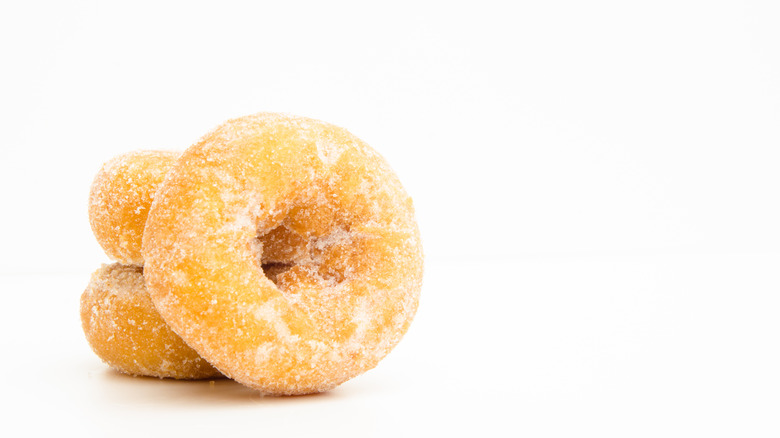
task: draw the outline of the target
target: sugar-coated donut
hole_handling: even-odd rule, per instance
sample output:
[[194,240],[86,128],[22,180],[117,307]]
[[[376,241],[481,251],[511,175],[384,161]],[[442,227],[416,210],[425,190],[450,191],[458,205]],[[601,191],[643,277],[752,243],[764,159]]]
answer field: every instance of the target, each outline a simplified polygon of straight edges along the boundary
[[116,370],[130,375],[182,379],[200,379],[221,377],[220,373],[204,360],[167,326],[156,310],[146,290],[141,267],[117,264],[103,266],[94,273],[89,284],[81,298],[81,317],[83,329],[87,339],[94,352],[105,362]]
[[[417,307],[423,271],[422,249],[411,200],[384,159],[369,146],[342,128],[312,119],[268,113],[230,120],[186,150],[157,192],[150,210],[143,239],[146,284],[155,306],[171,328],[221,372],[239,382],[268,394],[304,394],[327,390],[375,366],[396,345],[409,326]],[[270,235],[285,252],[276,260],[263,266],[266,247],[260,238]]]
[[179,152],[157,151],[137,151],[121,155],[105,163],[93,181],[89,199],[89,219],[94,234],[98,242],[110,258],[125,264],[143,265],[143,260],[141,250],[142,236],[148,210],[158,186],[163,180],[179,155]]

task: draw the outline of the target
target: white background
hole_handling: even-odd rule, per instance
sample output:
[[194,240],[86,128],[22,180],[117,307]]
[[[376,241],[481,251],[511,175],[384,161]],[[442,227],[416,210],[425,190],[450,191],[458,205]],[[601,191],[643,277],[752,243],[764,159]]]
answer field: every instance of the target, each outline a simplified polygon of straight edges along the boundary
[[[674,1],[404,2],[0,2],[0,188],[2,196],[0,274],[4,426],[17,433],[76,431],[88,436],[186,431],[188,436],[267,435],[397,436],[414,432],[533,436],[777,436],[780,432],[780,278],[780,5],[774,1]],[[110,372],[90,350],[81,332],[77,301],[92,271],[108,260],[92,237],[85,209],[90,182],[104,160],[133,149],[183,149],[225,119],[260,111],[281,111],[318,118],[345,127],[375,147],[391,163],[415,201],[426,253],[426,277],[419,314],[402,344],[375,369],[322,396],[264,398],[232,382],[178,382],[129,378]]]

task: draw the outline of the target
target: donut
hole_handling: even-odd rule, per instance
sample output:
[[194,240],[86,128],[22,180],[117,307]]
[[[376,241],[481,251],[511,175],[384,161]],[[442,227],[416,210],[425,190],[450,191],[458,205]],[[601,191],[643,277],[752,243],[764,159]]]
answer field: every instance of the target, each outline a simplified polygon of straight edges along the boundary
[[142,236],[148,210],[158,186],[163,180],[179,155],[179,152],[157,151],[135,151],[118,156],[104,164],[96,176],[91,187],[89,198],[89,218],[91,227],[98,242],[108,256],[113,260],[126,264],[143,265],[143,260],[141,250]]
[[88,286],[81,297],[80,310],[83,330],[92,349],[103,361],[116,370],[129,375],[181,379],[204,379],[221,377],[220,373],[204,360],[167,326],[156,310],[146,290],[141,267],[117,264],[103,266],[94,273]]
[[[143,265],[142,246],[142,238],[147,215],[155,193],[158,187],[181,154],[180,152],[142,150],[123,154],[112,159],[104,164],[96,176],[91,187],[89,202],[89,220],[96,239],[109,257],[124,264]],[[290,263],[302,256],[301,251],[306,247],[296,234],[283,227],[279,227],[263,237],[262,242],[264,246],[262,263]]]
[[[227,121],[185,151],[158,190],[150,209],[143,237],[144,276],[150,296],[162,317],[183,340],[226,376],[266,394],[289,395],[323,392],[376,366],[400,340],[408,328],[417,309],[423,273],[423,254],[412,202],[391,168],[377,152],[346,130],[318,120],[272,113],[262,113]],[[265,257],[266,249],[276,245],[285,247],[273,262]],[[273,243],[263,243],[271,236]]]

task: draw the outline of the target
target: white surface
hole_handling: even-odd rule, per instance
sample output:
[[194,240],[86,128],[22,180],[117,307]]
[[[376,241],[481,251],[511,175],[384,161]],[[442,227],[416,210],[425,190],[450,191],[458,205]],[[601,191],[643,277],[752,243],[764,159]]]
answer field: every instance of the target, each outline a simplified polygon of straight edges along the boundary
[[[320,426],[331,435],[398,435],[405,430],[493,432],[535,436],[770,436],[778,434],[778,264],[780,257],[780,26],[780,4],[772,1],[681,1],[645,2],[353,2],[227,2],[211,3],[4,2],[0,4],[0,175],[2,251],[0,257],[2,371],[8,382],[2,403],[16,432],[79,430],[96,437],[117,426],[148,435],[180,426],[196,435],[213,435],[217,429],[260,435],[266,429],[300,435]],[[88,186],[101,163],[119,153],[138,148],[183,149],[224,119],[263,110],[284,111],[344,125],[387,157],[416,202],[428,263],[421,310],[406,339],[378,368],[327,395],[289,399],[260,398],[229,382],[187,384],[124,378],[108,372],[83,341],[77,314],[77,301],[92,271],[107,260],[91,235],[86,214]]]
[[79,329],[77,292],[86,280],[79,275],[5,277],[0,287],[15,292],[6,301],[0,328],[7,336],[4,350],[15,352],[13,359],[0,362],[0,373],[6,377],[7,426],[26,432],[81,431],[90,436],[140,436],[186,432],[180,436],[226,436],[233,433],[278,436],[403,436],[408,432],[530,436],[776,436],[780,430],[775,417],[780,405],[780,354],[777,348],[780,279],[775,275],[780,256],[751,255],[597,258],[565,257],[428,265],[424,296],[417,319],[401,344],[375,369],[326,394],[291,398],[262,397],[230,381],[182,382],[126,377],[109,371],[89,349]]

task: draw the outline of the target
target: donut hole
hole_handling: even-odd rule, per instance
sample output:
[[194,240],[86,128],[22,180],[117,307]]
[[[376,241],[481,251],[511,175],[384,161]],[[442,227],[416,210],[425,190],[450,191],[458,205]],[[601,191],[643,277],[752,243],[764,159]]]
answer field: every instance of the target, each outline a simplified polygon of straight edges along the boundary
[[305,237],[282,224],[263,234],[259,235],[251,241],[249,247],[253,254],[256,266],[263,272],[264,276],[270,280],[283,292],[295,292],[311,288],[334,287],[346,280],[348,269],[344,262],[345,250],[353,241],[354,237],[347,227],[338,228],[327,234],[317,237]]
[[262,264],[277,263],[287,264],[296,263],[307,258],[308,252],[308,239],[302,236],[298,233],[290,229],[286,225],[282,224],[265,233],[258,234],[257,239],[261,245],[262,253],[260,257]]
[[261,265],[261,268],[265,276],[275,284],[278,288],[280,287],[279,280],[279,276],[287,271],[294,266],[294,264],[280,263],[266,263]]
[[248,241],[248,249],[251,255],[255,265],[263,274],[267,278],[271,281],[281,290],[279,280],[279,276],[294,266],[296,264],[289,262],[273,261],[268,259],[265,248],[266,246],[262,235]]

